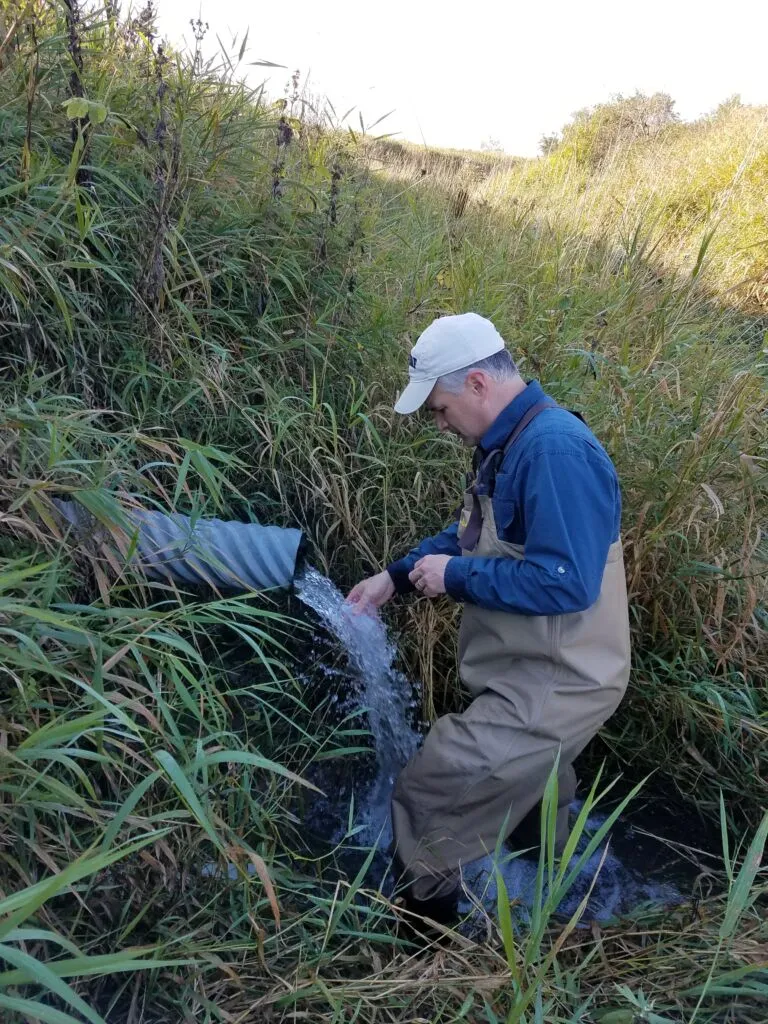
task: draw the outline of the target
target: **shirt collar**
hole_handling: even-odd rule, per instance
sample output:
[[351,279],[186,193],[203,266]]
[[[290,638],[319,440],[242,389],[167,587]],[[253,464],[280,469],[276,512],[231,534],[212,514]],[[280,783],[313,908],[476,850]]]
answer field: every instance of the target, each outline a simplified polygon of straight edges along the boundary
[[537,381],[533,380],[528,382],[526,388],[507,405],[480,439],[479,447],[486,453],[503,446],[505,442],[516,426],[532,406],[546,397],[543,389]]

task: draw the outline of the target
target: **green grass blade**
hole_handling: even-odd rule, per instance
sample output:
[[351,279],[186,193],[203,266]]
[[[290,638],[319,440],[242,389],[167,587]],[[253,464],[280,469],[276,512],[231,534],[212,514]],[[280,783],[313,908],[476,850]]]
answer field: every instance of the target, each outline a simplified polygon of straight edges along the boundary
[[[21,1015],[22,1021],[38,1021],[44,1024],[82,1024],[82,1019],[74,1017],[69,1014],[46,1005],[35,1000],[15,997],[0,993],[0,1007]],[[97,1019],[103,1024],[102,1018]]]
[[729,891],[725,916],[719,931],[721,940],[732,939],[736,928],[743,915],[755,901],[757,894],[753,889],[755,878],[760,868],[768,833],[768,812],[766,812],[753,838],[738,874]]
[[[0,943],[0,957],[6,961],[14,965],[27,975],[30,983],[36,983],[61,999],[93,1024],[105,1024],[103,1018],[88,1007],[84,1001],[59,977],[55,974],[44,964],[22,950]],[[0,974],[0,987],[2,984],[2,974]]]
[[515,943],[511,910],[508,893],[504,879],[498,867],[495,869],[497,892],[497,911],[507,963],[514,982],[519,988],[520,978]]
[[169,830],[163,829],[146,835],[137,840],[122,845],[111,852],[94,855],[84,855],[57,874],[0,900],[0,915],[9,915],[5,921],[0,922],[0,942],[25,919],[30,916],[50,898],[81,879],[95,873],[167,835]]
[[189,780],[175,758],[167,751],[160,750],[155,753],[155,757],[168,778],[172,781],[183,801],[199,824],[204,830],[216,847],[223,852],[223,843],[208,817],[202,805]]

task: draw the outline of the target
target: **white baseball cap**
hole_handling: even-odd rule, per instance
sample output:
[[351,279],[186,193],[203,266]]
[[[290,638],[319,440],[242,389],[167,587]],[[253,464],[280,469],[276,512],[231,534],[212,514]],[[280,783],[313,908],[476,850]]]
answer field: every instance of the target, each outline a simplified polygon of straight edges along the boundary
[[409,383],[394,406],[395,411],[402,414],[412,414],[426,401],[438,378],[471,365],[504,349],[505,342],[491,321],[472,312],[462,314],[446,316],[436,319],[424,330],[411,350],[409,361]]

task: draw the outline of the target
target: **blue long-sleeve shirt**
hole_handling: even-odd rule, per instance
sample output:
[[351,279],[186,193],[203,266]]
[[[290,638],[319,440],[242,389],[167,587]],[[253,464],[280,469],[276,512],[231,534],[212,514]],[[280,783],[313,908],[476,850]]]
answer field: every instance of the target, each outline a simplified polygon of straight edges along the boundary
[[[609,546],[620,536],[621,496],[616,472],[608,455],[587,426],[565,409],[547,409],[529,423],[507,454],[497,473],[492,501],[499,539],[524,546],[524,558],[462,556],[457,537],[457,522],[422,543],[387,568],[399,594],[413,589],[408,577],[416,562],[427,553],[452,555],[445,571],[446,592],[455,599],[491,609],[529,615],[554,615],[585,610],[598,599]],[[529,408],[547,396],[535,380],[502,411],[479,443],[484,453],[501,447]]]

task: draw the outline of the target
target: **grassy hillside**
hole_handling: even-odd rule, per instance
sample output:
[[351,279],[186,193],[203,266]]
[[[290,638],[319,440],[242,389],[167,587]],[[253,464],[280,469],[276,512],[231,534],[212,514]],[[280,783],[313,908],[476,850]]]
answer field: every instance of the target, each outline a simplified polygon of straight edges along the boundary
[[[541,161],[422,152],[318,125],[295,92],[279,105],[238,83],[237,59],[217,67],[164,51],[147,19],[124,25],[108,13],[35,2],[6,4],[0,17],[0,405],[0,836],[0,1006],[7,1020],[141,1021],[350,1020],[588,1021],[679,1021],[759,1020],[767,983],[759,856],[766,834],[766,422],[767,402],[760,174],[768,158],[761,111],[732,107],[712,119],[599,153],[563,142]],[[336,879],[330,861],[309,861],[295,807],[307,771],[319,757],[343,757],[356,738],[335,730],[293,677],[289,652],[298,628],[268,595],[180,595],[128,572],[110,554],[62,533],[51,499],[68,496],[111,525],[127,503],[299,526],[312,538],[312,561],[346,587],[449,518],[466,454],[420,419],[397,419],[390,408],[405,374],[407,347],[436,314],[469,309],[493,318],[524,367],[562,401],[580,409],[614,456],[622,479],[635,656],[631,693],[590,754],[635,778],[654,768],[716,820],[722,811],[727,857],[700,904],[585,933],[557,922],[546,907],[538,927],[515,935],[489,920],[487,942],[454,939],[441,952],[413,950],[398,930],[399,910]],[[461,703],[454,665],[456,609],[420,599],[391,609],[405,671],[422,681],[427,716]],[[237,861],[238,882],[199,878],[201,863]]]
[[736,96],[699,121],[687,124],[674,120],[654,130],[630,129],[626,119],[633,113],[631,99],[602,105],[578,115],[558,139],[549,142],[547,155],[535,160],[510,158],[502,155],[426,152],[412,145],[383,140],[370,143],[369,150],[400,174],[415,178],[426,171],[450,187],[469,186],[479,203],[489,202],[515,218],[528,217],[532,224],[551,223],[578,233],[585,240],[616,248],[616,258],[639,245],[659,269],[695,278],[723,304],[764,318],[766,307],[766,251],[768,228],[764,199],[768,174],[768,108],[743,105]]

